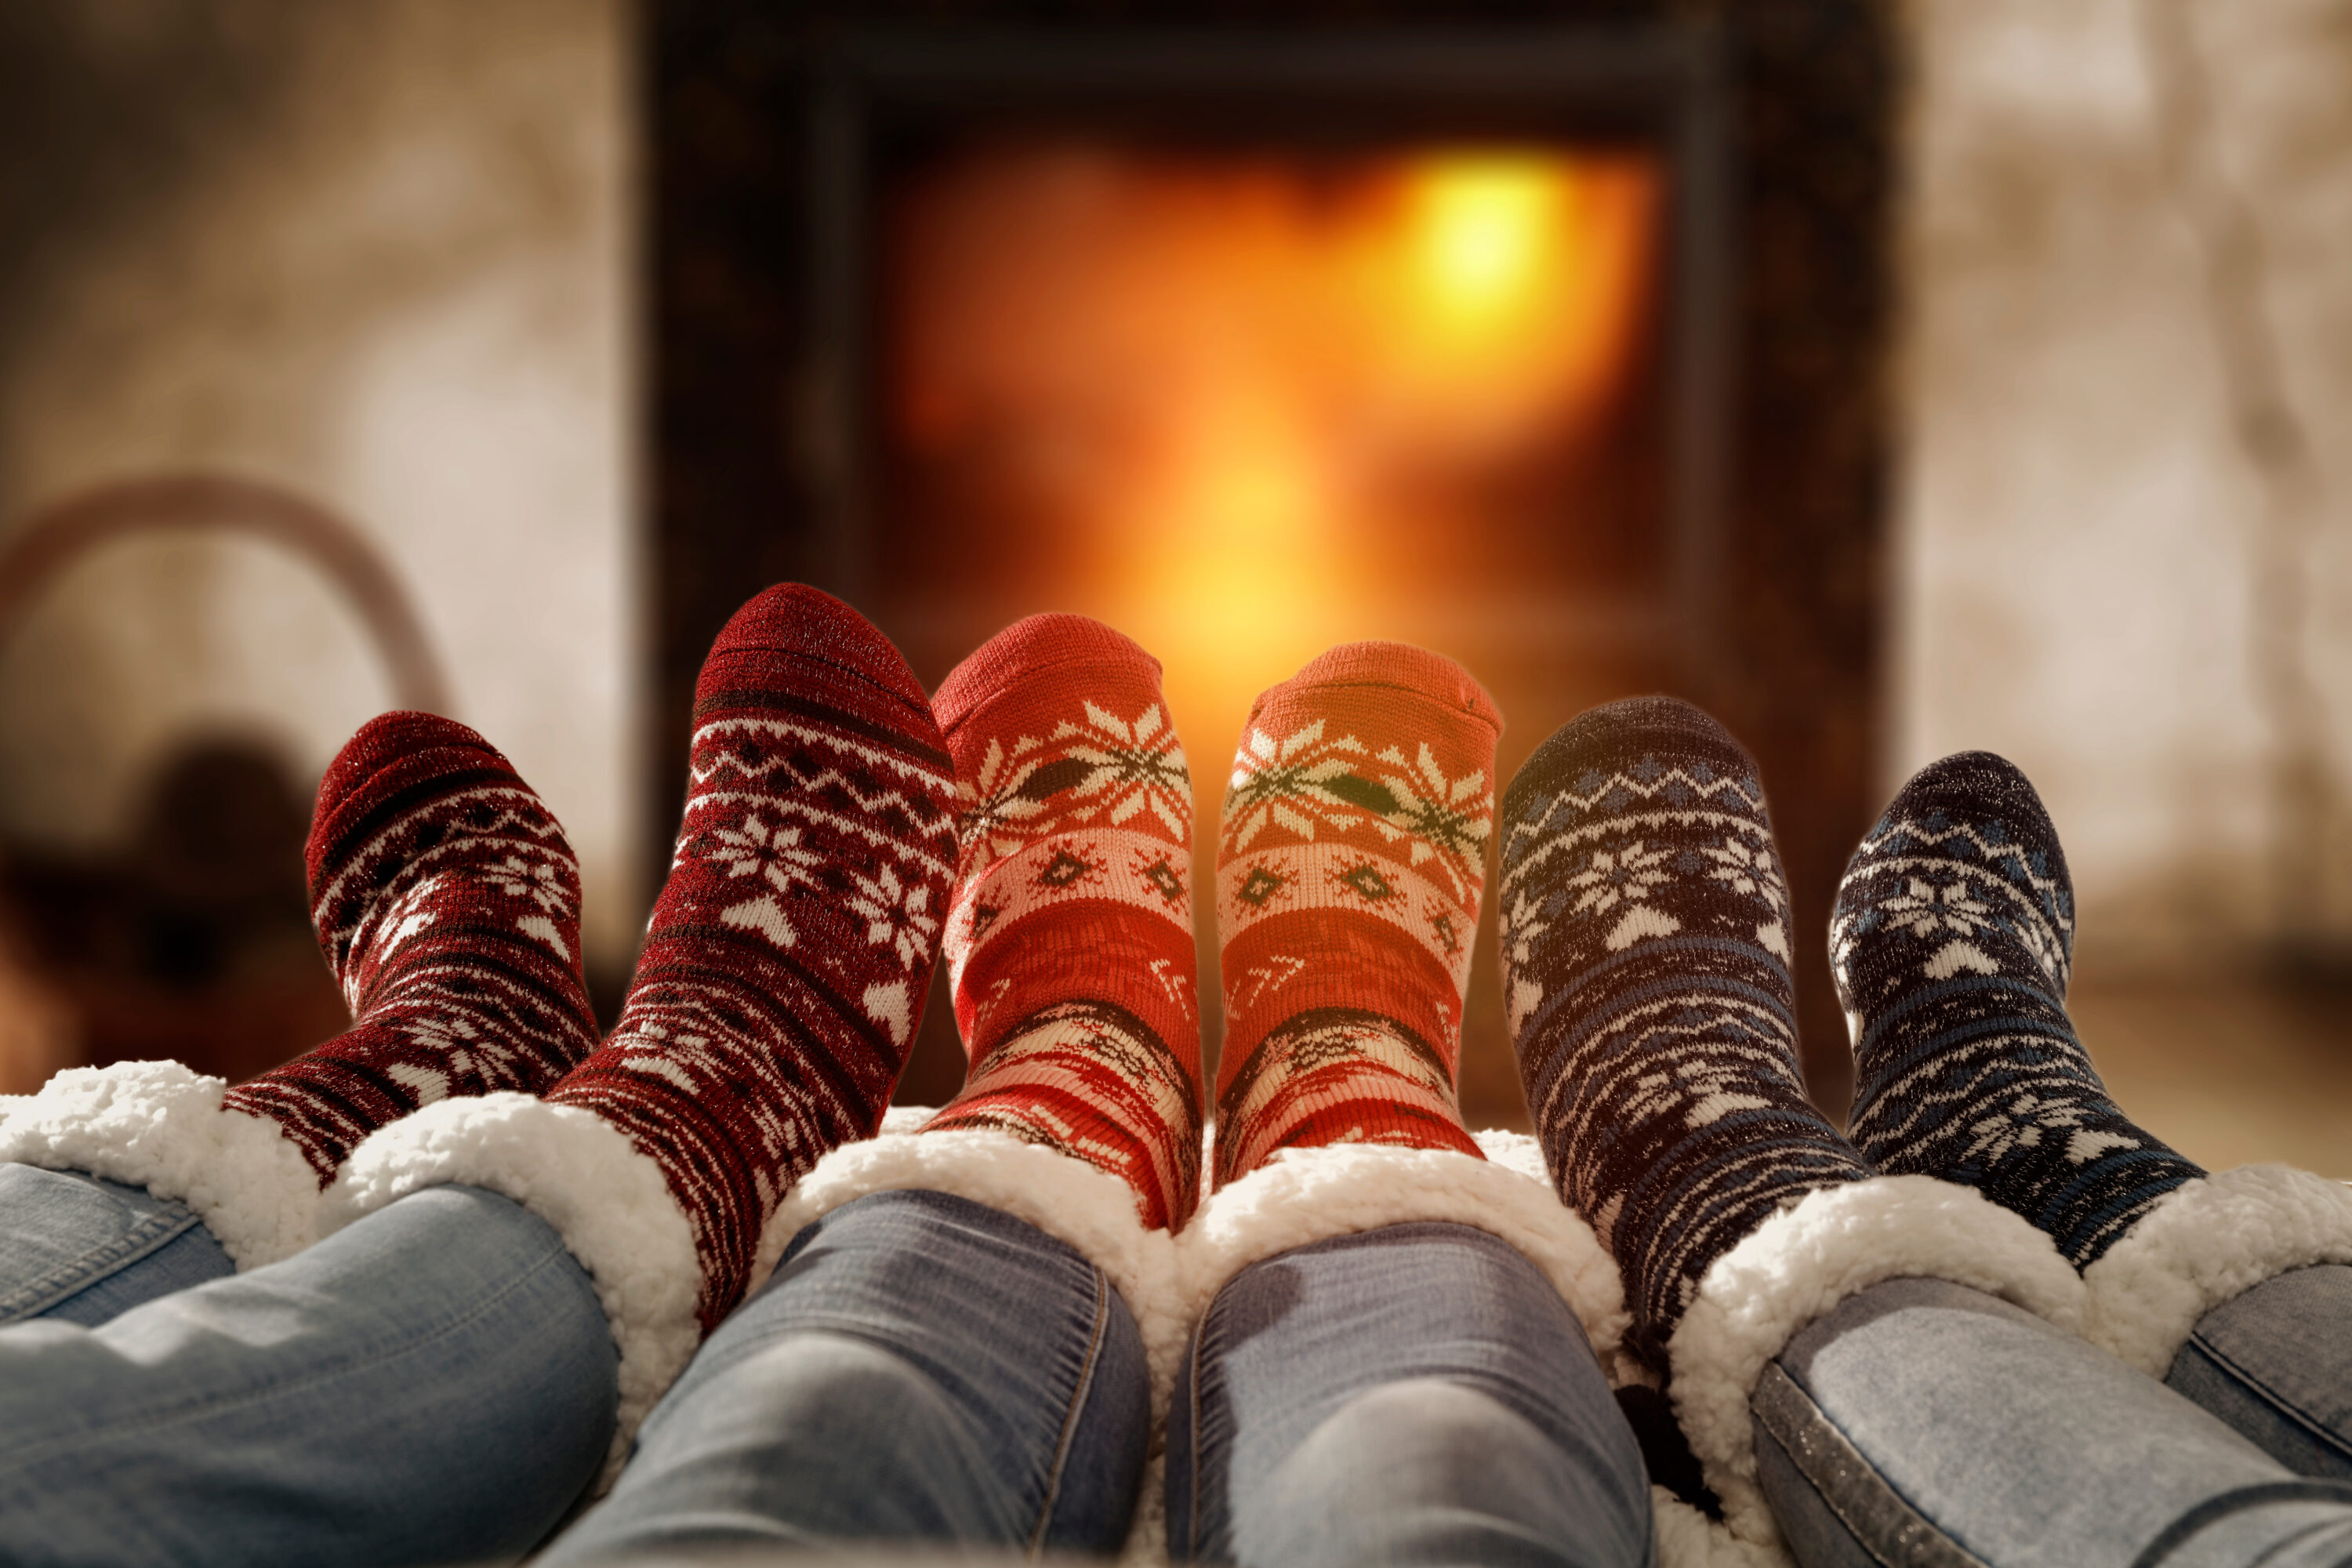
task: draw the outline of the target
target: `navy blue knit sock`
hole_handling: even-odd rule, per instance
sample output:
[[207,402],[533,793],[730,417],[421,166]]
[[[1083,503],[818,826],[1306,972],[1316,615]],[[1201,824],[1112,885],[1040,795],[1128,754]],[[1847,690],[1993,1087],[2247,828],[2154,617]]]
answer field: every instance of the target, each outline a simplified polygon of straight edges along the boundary
[[1887,1173],[1922,1173],[1972,1186],[2049,1234],[2078,1268],[2094,1262],[2165,1194],[2204,1172],[2127,1120],[2107,1096],[2063,1009],[2074,931],[2072,887],[2055,830],[2032,785],[2011,763],[1989,752],[1966,752],[1932,764],[1907,783],[1853,858],[1840,889],[1831,929],[1832,965],[1853,1038],[1857,1071],[1852,1136],[1866,1156]]
[[1654,1350],[1670,1337],[1706,1269],[1775,1211],[1819,1187],[1864,1179],[1874,1173],[1805,1099],[1797,1050],[1786,893],[1756,766],[1728,732],[1696,707],[1651,697],[1591,710],[1553,734],[1518,772],[1504,796],[1500,899],[1507,1007],[1528,1098],[1549,1167],[1564,1199],[1586,1216],[1619,1263],[1636,1322],[1635,1343]]

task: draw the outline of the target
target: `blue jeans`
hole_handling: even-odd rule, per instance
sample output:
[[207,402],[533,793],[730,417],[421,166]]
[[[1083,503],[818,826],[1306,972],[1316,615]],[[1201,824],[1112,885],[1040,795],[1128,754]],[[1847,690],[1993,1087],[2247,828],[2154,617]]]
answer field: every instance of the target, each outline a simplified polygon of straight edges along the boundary
[[[0,1289],[36,1314],[0,1329],[0,1560],[12,1563],[423,1563],[513,1558],[546,1537],[596,1475],[614,1429],[616,1356],[591,1282],[547,1225],[507,1199],[471,1187],[438,1187],[404,1198],[288,1261],[236,1276],[200,1226],[195,1268],[160,1234],[190,1235],[186,1210],[86,1176],[1,1168]],[[614,1492],[562,1533],[546,1561],[641,1560],[709,1546],[919,1539],[1026,1550],[1108,1552],[1125,1537],[1141,1476],[1150,1428],[1148,1373],[1133,1317],[1099,1271],[1069,1247],[999,1212],[944,1194],[896,1192],[850,1204],[800,1235],[766,1287],[721,1326],[646,1421]],[[102,1291],[121,1314],[87,1328]]]
[[[511,1202],[472,1188],[442,1187],[404,1199],[284,1263],[238,1275],[179,1207],[83,1178],[5,1168],[0,1188],[23,1201],[0,1219],[0,1298],[34,1312],[0,1329],[0,1560],[12,1563],[421,1563],[518,1555],[553,1526],[595,1472],[609,1441],[616,1397],[616,1359],[595,1293],[552,1231]],[[88,1268],[79,1281],[64,1255],[76,1218],[86,1226]],[[91,1325],[103,1301],[126,1308]]]
[[[0,1169],[0,1558],[14,1563],[426,1563],[514,1556],[560,1523],[602,1461],[614,1405],[614,1352],[590,1283],[548,1226],[502,1197],[459,1186],[413,1194],[287,1262],[237,1277],[184,1209],[90,1177]],[[771,1283],[721,1328],[648,1420],[618,1488],[561,1537],[549,1561],[569,1563],[710,1544],[921,1538],[1023,1549],[1104,1550],[1124,1532],[1144,1445],[1142,1361],[1124,1304],[1076,1253],[1007,1215],[946,1195],[907,1192],[862,1199],[803,1233]],[[2352,1270],[2310,1269],[2263,1285],[2203,1321],[2171,1379],[2220,1418],[2000,1302],[1940,1281],[1893,1280],[1855,1297],[1791,1342],[1757,1394],[1758,1455],[1768,1493],[1806,1563],[2341,1564],[2352,1559],[2352,1488],[2297,1477],[2221,1424],[2232,1420],[2275,1451],[2300,1440],[2341,1459]],[[1639,1465],[1573,1321],[1517,1255],[1475,1230],[1415,1224],[1309,1246],[1245,1270],[1217,1298],[1189,1357],[1170,1433],[1171,1537],[1178,1552],[1249,1560],[1641,1562],[1650,1550]]]
[[1543,1276],[1506,1243],[1459,1224],[1410,1223],[1325,1241],[1284,1253],[1243,1271],[1220,1292],[1197,1331],[1178,1382],[1167,1440],[1171,1557],[1247,1563],[1542,1563],[1637,1568],[1654,1560],[1649,1487],[1640,1454],[1578,1321]]
[[[2352,1297],[2318,1290],[2265,1296],[2284,1276],[2210,1315],[2199,1327],[2258,1367],[2273,1397],[2258,1401],[2231,1373],[2221,1384],[2238,1406],[2228,1418],[2258,1427],[2270,1441],[2259,1447],[2221,1417],[2016,1308],[1963,1287],[1935,1279],[1893,1279],[1853,1296],[1797,1335],[1763,1375],[1751,1403],[1761,1484],[1800,1562],[1811,1568],[1879,1568],[1885,1564],[1991,1564],[2000,1568],[2200,1568],[2261,1563],[2266,1568],[2339,1568],[2352,1562],[2352,1483],[2296,1475],[2269,1453],[2311,1423],[2315,1411],[2289,1408],[2277,1394],[2304,1385],[2292,1364],[2297,1354],[2326,1344],[2338,1367],[2352,1327]],[[2343,1411],[2352,1382],[2314,1391]],[[2208,1388],[2176,1364],[2173,1381],[2193,1395]]]

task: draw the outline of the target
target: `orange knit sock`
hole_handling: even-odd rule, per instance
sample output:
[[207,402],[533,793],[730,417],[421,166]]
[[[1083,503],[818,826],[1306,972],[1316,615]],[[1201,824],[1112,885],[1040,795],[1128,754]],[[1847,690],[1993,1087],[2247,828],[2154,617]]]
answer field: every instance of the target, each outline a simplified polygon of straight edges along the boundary
[[1217,876],[1227,1033],[1217,1093],[1219,1184],[1251,1172],[1281,1148],[1362,1142],[1479,1153],[1460,1122],[1457,1094],[1461,1015],[1494,810],[1493,764],[1501,716],[1475,680],[1451,660],[1402,644],[1365,642],[1329,650],[1254,705],[1225,802]]

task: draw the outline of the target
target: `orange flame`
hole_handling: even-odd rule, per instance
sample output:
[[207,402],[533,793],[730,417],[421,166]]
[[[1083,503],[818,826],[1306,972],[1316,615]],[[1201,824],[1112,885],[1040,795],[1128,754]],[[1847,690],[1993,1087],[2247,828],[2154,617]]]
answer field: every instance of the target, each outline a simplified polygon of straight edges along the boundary
[[1477,476],[1534,446],[1576,441],[1622,384],[1645,313],[1661,190],[1650,159],[1519,150],[1442,151],[1319,170],[1273,159],[1197,160],[1063,147],[1008,150],[962,160],[915,188],[901,212],[893,419],[900,447],[918,461],[951,465],[978,514],[1024,518],[1063,565],[1049,602],[1103,616],[1158,653],[1204,784],[1253,695],[1336,639],[1410,633],[1417,584],[1409,566],[1369,542],[1455,534],[1474,519]]

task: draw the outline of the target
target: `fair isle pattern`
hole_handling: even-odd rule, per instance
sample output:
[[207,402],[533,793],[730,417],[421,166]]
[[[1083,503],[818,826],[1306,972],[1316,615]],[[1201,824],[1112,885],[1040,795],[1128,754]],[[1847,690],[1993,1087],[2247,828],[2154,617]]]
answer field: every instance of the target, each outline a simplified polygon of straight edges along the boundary
[[1729,734],[1699,710],[1669,699],[1634,699],[1587,711],[1539,747],[1506,791],[1499,895],[1507,1015],[1534,1123],[1562,1198],[1586,1216],[1621,1265],[1644,1349],[1664,1346],[1707,1268],[1775,1211],[1816,1187],[1863,1179],[1871,1173],[1806,1100],[1799,1067],[1787,935],[1788,900],[1756,767]]
[[1218,1094],[1218,1183],[1246,1175],[1281,1149],[1361,1142],[1477,1152],[1460,1122],[1457,1095],[1460,1025],[1493,813],[1492,762],[1500,722],[1485,693],[1452,661],[1400,644],[1359,644],[1334,650],[1258,699],[1236,756],[1222,817],[1217,878],[1227,1029]]
[[1457,998],[1465,992],[1476,921],[1475,900],[1467,920],[1458,897],[1381,853],[1345,844],[1320,843],[1274,847],[1234,858],[1220,876],[1219,931],[1225,937],[1238,936],[1260,921],[1311,910],[1347,910],[1383,921],[1420,945],[1451,977]]
[[[1189,855],[1160,835],[1118,829],[1074,829],[1021,847],[957,889],[948,922],[944,951],[958,985],[981,945],[1030,915],[1065,904],[1108,900],[1157,914],[1189,931],[1192,875]],[[1153,973],[1164,989],[1181,984],[1171,966],[1163,964]],[[989,1008],[984,996],[973,1026],[986,1029]],[[1189,1008],[1192,1003],[1188,985],[1169,994]]]
[[1840,888],[1831,931],[1832,963],[1858,1065],[1852,1136],[1866,1156],[1888,1173],[1923,1173],[1972,1186],[2046,1232],[2079,1268],[2095,1261],[2165,1194],[2204,1172],[2125,1118],[2108,1097],[2063,1008],[2074,927],[2072,889],[2054,829],[2028,781],[2003,758],[1979,752],[1944,759],[1912,779],[1856,851]]
[[834,1146],[874,1134],[905,1060],[927,991],[953,869],[952,772],[918,685],[890,646],[847,608],[811,589],[787,585],[753,599],[723,631],[699,678],[688,796],[677,843],[620,1022],[604,1046],[545,1097],[550,1102],[584,1107],[619,1128],[659,1166],[690,1227],[704,1273],[698,1313],[708,1330],[740,1299],[762,1228],[790,1187]]
[[596,1029],[579,974],[579,871],[559,824],[500,755],[467,727],[425,713],[393,713],[364,726],[328,769],[308,848],[314,930],[355,1019],[354,1027],[301,1058],[227,1091],[225,1107],[276,1120],[326,1185],[355,1144],[381,1127],[437,1100],[510,1089],[538,1094],[595,1047]]
[[935,706],[957,768],[961,862],[946,939],[959,1022],[972,1066],[962,1091],[929,1126],[937,1131],[997,1130],[1087,1162],[1128,1183],[1147,1228],[1178,1228],[1198,1205],[1202,1111],[1190,865],[1191,784],[1183,752],[1162,703],[1157,663],[1122,635],[1081,616],[1047,615],[1016,624],[974,654],[942,685]]

